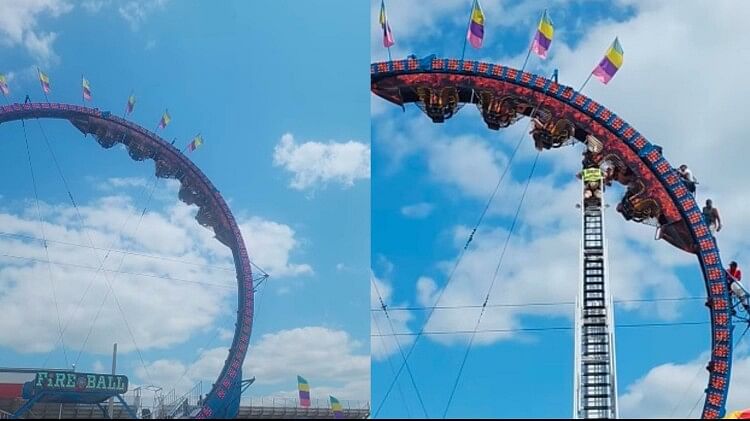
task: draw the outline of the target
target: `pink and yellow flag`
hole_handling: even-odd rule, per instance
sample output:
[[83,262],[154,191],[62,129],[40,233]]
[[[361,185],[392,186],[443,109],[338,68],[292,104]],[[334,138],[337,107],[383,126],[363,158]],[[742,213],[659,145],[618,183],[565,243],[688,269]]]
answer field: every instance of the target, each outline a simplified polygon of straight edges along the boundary
[[546,59],[548,51],[550,47],[553,38],[554,30],[553,24],[548,15],[546,10],[545,10],[539,23],[538,28],[532,43],[532,51],[538,56],[543,59]]
[[83,99],[87,101],[91,101],[92,97],[90,85],[89,81],[84,77],[82,77],[82,91]]
[[384,1],[385,0],[381,0],[381,8],[380,12],[379,21],[383,31],[383,43],[384,47],[389,48],[395,44],[389,24],[387,17]]
[[51,92],[50,80],[47,74],[38,69],[37,68],[41,86],[44,93],[47,94]]
[[611,80],[622,65],[624,53],[617,37],[616,37],[606,54],[597,67],[593,70],[592,75],[606,85]]
[[309,408],[311,403],[310,398],[310,388],[309,384],[306,379],[298,375],[297,377],[298,381],[298,386],[300,405],[302,407]]
[[9,89],[5,75],[1,74],[0,75],[0,91],[4,96],[9,94]]
[[126,114],[128,115],[132,113],[133,112],[136,101],[134,94],[131,94],[128,98],[128,100],[126,106]]
[[484,25],[485,17],[478,0],[474,0],[469,27],[467,33],[467,38],[470,44],[475,48],[481,48],[484,35]]

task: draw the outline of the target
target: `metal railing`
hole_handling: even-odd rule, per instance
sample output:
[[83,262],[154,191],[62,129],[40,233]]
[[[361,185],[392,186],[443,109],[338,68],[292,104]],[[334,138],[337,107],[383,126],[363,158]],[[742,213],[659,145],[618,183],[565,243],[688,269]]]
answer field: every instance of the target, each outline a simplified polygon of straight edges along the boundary
[[[298,398],[280,397],[269,397],[246,397],[241,400],[241,406],[261,407],[273,407],[286,408],[301,407],[300,402]],[[370,409],[370,401],[352,400],[340,400],[341,405],[345,409],[359,410]],[[329,399],[311,399],[311,408],[330,408],[330,403]]]

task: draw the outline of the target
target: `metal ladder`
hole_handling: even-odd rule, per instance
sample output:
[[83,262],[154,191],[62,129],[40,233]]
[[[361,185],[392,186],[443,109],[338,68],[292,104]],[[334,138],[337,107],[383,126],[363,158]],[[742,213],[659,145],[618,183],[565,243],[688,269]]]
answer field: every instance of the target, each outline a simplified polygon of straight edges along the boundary
[[581,419],[617,418],[617,391],[616,386],[612,302],[605,271],[606,255],[602,208],[600,200],[588,200],[583,210],[582,257],[582,278],[576,308],[576,343],[575,392],[574,417]]

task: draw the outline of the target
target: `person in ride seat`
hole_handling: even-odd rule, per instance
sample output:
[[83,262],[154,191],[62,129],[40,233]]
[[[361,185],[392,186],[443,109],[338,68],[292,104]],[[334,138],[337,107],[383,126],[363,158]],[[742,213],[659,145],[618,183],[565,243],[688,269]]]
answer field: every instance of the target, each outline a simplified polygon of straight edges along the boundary
[[582,164],[584,169],[576,177],[581,178],[584,183],[585,188],[584,193],[584,200],[589,200],[593,198],[601,200],[602,196],[602,189],[603,173],[600,167],[595,162],[591,153],[585,152],[583,155],[583,159]]
[[534,145],[536,150],[541,151],[545,149],[549,149],[550,145],[548,140],[548,136],[545,135],[549,129],[545,123],[538,117],[534,117],[532,120],[532,128],[529,133],[532,137],[534,141]]
[[742,275],[740,270],[736,261],[732,261],[729,267],[726,271],[728,276],[727,276],[730,289],[740,301],[745,309],[750,308],[750,295],[744,287],[741,282]]
[[693,177],[692,171],[688,168],[686,164],[682,164],[679,168],[678,172],[683,180],[687,188],[690,193],[695,194],[696,190],[696,186],[698,183],[694,176]]
[[712,206],[712,200],[707,198],[706,202],[706,206],[703,208],[702,213],[705,221],[709,228],[712,233],[721,231],[722,225],[718,210],[718,209]]

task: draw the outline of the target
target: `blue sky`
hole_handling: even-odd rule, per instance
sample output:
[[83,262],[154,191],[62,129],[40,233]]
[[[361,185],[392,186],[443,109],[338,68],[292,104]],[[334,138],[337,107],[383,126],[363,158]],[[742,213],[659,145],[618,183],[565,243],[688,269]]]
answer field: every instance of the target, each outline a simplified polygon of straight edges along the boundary
[[[182,146],[200,131],[205,145],[190,156],[222,193],[240,222],[252,260],[272,275],[257,297],[255,325],[243,376],[259,378],[251,390],[252,397],[294,395],[297,373],[309,379],[314,398],[369,399],[369,316],[366,311],[369,256],[369,160],[368,35],[369,9],[343,0],[209,3],[194,1],[123,2],[46,0],[9,5],[0,25],[1,71],[9,77],[12,101],[42,99],[34,68],[39,65],[51,78],[53,102],[81,103],[80,78],[83,73],[92,85],[93,106],[120,114],[132,89],[138,99],[132,119],[152,131],[167,107],[173,122],[160,134]],[[202,379],[210,384],[222,364],[237,303],[227,251],[191,218],[196,210],[178,202],[174,183],[160,181],[144,222],[135,229],[148,187],[153,179],[153,163],[133,163],[120,147],[106,152],[65,122],[41,121],[83,214],[83,228],[72,210],[37,123],[26,124],[47,239],[87,245],[89,235],[96,247],[133,251],[179,259],[179,263],[113,252],[105,267],[229,286],[224,288],[123,274],[110,277],[148,369],[143,368],[112,297],[107,299],[77,366],[80,371],[106,371],[110,343],[120,342],[119,368],[136,384],[150,383],[183,389]],[[43,259],[36,262],[10,257],[0,258],[0,299],[7,303],[4,328],[29,332],[13,340],[0,341],[1,366],[41,366],[59,330],[54,305],[41,243],[7,236],[0,238],[2,254]],[[1,170],[7,182],[0,192],[0,208],[5,232],[41,237],[20,123],[3,124]],[[91,271],[53,264],[53,280],[64,325],[93,276]],[[100,274],[65,337],[70,353],[77,353],[104,297],[106,284]],[[96,266],[97,261],[88,248],[50,243],[50,260]],[[66,366],[60,346],[52,350],[47,366]],[[24,300],[39,301],[32,309],[24,308]]]
[[[700,71],[725,56],[746,64],[749,60],[747,48],[731,43],[736,12],[728,2],[717,2],[707,19],[696,2],[686,2],[686,7],[676,11],[669,2],[623,1],[612,2],[520,1],[481,1],[486,16],[485,43],[481,51],[468,47],[465,57],[520,67],[542,10],[548,8],[556,29],[550,57],[545,63],[532,55],[527,69],[546,75],[559,68],[561,82],[578,88],[617,35],[626,53],[623,67],[608,87],[591,80],[585,92],[618,113],[664,149],[673,166],[685,162],[700,172],[699,202],[712,196],[733,227],[718,234],[724,261],[743,259],[746,242],[740,233],[745,226],[741,211],[749,198],[747,189],[725,181],[733,174],[742,177],[741,165],[712,141],[743,149],[740,118],[716,104],[733,104],[741,98],[718,75]],[[394,332],[417,333],[425,323],[425,311],[399,311],[392,308],[433,305],[459,253],[526,126],[525,120],[499,133],[488,130],[475,108],[467,106],[443,125],[432,124],[415,105],[405,110],[372,96],[373,199],[372,278],[389,307]],[[542,152],[489,304],[568,303],[574,300],[579,261],[580,215],[574,206],[581,192],[576,178],[581,150],[574,148]],[[570,417],[572,413],[573,331],[478,334],[447,415],[451,417]],[[705,296],[701,276],[694,258],[654,239],[652,227],[627,222],[613,209],[623,192],[615,187],[606,197],[612,207],[606,215],[610,255],[610,273],[616,300],[630,301],[616,304],[616,324],[699,322],[707,320],[702,299],[674,302],[637,302],[633,300]],[[698,417],[701,407],[691,410],[705,388],[708,325],[617,329],[617,358],[621,417]],[[536,152],[527,135],[481,228],[439,305],[482,305]],[[446,0],[425,5],[420,2],[385,2],[396,44],[391,51],[395,59],[409,54],[460,57],[472,1]],[[408,364],[430,417],[442,416],[466,348],[468,336],[446,335],[421,337]],[[402,361],[397,345],[408,351],[414,336],[400,336],[398,345],[382,312],[373,312],[373,411],[383,403],[379,417],[425,416],[406,371],[386,401],[384,395]],[[479,330],[557,327],[572,327],[573,305],[562,304],[538,307],[492,308],[484,315]],[[426,327],[430,331],[472,330],[479,314],[477,309],[437,310]],[[738,349],[729,408],[745,406],[749,364],[746,345]],[[378,23],[371,20],[371,51],[373,62],[387,59]],[[371,1],[371,13],[376,17],[381,2]],[[371,307],[379,307],[377,293],[371,292]]]

